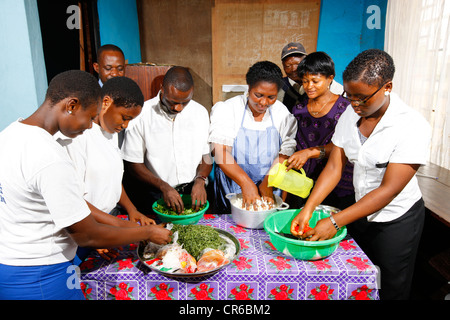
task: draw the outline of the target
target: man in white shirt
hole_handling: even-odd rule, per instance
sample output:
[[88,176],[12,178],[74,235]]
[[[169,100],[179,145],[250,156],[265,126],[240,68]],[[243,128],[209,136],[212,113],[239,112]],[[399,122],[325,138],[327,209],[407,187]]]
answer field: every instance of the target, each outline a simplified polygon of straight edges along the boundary
[[191,194],[193,205],[197,209],[207,202],[207,194],[205,186],[212,167],[212,163],[208,141],[209,125],[209,116],[207,110],[201,105],[193,100],[194,85],[192,77],[187,68],[174,66],[165,75],[160,92],[156,97],[145,102],[141,113],[127,128],[122,149],[125,165],[124,186],[129,196],[140,212],[148,214],[152,212],[151,207],[154,201],[163,198],[166,204],[179,212],[185,208],[179,194]]

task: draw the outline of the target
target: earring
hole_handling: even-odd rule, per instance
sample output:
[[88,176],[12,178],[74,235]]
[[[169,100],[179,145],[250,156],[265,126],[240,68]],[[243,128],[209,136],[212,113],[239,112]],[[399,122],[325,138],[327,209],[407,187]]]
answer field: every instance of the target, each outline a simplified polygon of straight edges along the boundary
[[69,113],[67,114],[72,114],[72,111],[70,110],[66,111]]
[[390,94],[390,92],[389,91],[385,91],[385,96],[389,96]]

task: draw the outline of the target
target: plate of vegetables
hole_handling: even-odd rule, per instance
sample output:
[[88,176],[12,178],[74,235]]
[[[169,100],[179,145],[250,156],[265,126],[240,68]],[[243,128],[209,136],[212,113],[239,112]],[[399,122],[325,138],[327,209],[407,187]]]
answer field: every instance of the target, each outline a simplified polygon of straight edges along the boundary
[[172,242],[166,245],[159,245],[149,242],[141,241],[138,247],[137,253],[140,260],[144,265],[153,271],[169,276],[179,278],[195,278],[214,274],[227,265],[239,255],[240,249],[240,242],[231,234],[221,229],[205,225],[182,225],[168,224],[167,227],[173,231]]
[[153,210],[162,222],[171,222],[175,224],[183,224],[181,225],[195,224],[203,217],[204,213],[208,210],[209,206],[208,200],[197,212],[192,207],[192,201],[190,195],[181,195],[182,200],[184,204],[184,210],[180,213],[178,213],[174,210],[166,205],[163,199],[159,199],[153,203],[152,208]]

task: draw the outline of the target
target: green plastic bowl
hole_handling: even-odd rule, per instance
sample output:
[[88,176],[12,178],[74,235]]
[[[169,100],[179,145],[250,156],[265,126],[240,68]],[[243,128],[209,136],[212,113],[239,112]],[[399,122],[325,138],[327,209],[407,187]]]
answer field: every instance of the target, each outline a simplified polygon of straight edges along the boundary
[[[196,212],[192,214],[184,215],[170,215],[164,214],[156,210],[157,204],[164,205],[165,203],[163,199],[159,199],[153,203],[152,208],[153,210],[162,222],[168,222],[176,224],[186,225],[193,224],[197,224],[209,207],[209,203],[207,200],[205,208]],[[181,195],[181,197],[185,207],[191,207],[192,203],[190,195]]]
[[[279,233],[290,234],[290,230],[291,222],[297,214],[299,209],[290,209],[273,213],[264,221],[264,229],[269,235],[270,241],[276,249],[284,254],[297,259],[306,260],[317,260],[322,259],[330,255],[336,250],[339,243],[347,234],[347,230],[345,226],[341,228],[332,239],[321,241],[308,241],[289,238],[279,234]],[[331,213],[337,212],[340,210],[333,207],[321,205],[316,207],[316,208],[309,222],[310,227],[313,228],[316,226],[318,220],[329,217]]]

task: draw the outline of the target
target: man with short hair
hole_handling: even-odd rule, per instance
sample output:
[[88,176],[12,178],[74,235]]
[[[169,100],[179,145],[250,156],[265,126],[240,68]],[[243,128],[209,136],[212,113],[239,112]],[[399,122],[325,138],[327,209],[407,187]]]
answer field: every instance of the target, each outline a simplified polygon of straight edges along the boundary
[[123,51],[118,47],[111,44],[107,44],[102,46],[98,49],[97,56],[97,62],[93,63],[94,70],[98,73],[100,86],[102,86],[108,79],[119,76],[125,76],[125,59]]
[[212,167],[212,163],[208,141],[209,129],[209,116],[207,110],[201,105],[192,99],[194,90],[194,82],[188,69],[178,66],[174,66],[167,71],[160,91],[157,96],[145,102],[142,112],[127,128],[122,149],[126,172],[124,179],[124,186],[130,198],[140,212],[148,214],[152,212],[152,203],[162,197],[166,204],[177,212],[181,212],[185,208],[180,194],[190,195],[195,209],[199,208],[206,203],[207,195],[205,186]]

